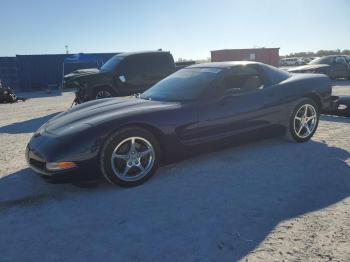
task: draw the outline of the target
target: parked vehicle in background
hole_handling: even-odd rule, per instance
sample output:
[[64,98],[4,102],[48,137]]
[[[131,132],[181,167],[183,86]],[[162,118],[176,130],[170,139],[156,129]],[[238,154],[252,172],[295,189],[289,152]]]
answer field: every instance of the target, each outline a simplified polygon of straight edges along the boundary
[[316,58],[314,57],[306,57],[302,58],[302,59],[304,63],[304,64],[308,64],[309,63]]
[[173,57],[170,52],[160,51],[151,51],[147,52],[134,52],[124,53],[116,55],[109,60],[99,69],[86,69],[74,71],[64,77],[64,84],[77,88],[75,102],[77,104],[96,99],[118,96],[125,96],[143,92],[176,70]]
[[192,60],[188,60],[190,61],[179,61],[175,63],[176,71],[184,68],[191,65],[195,64],[196,62]]
[[280,60],[280,65],[285,66],[295,66],[302,65],[305,63],[301,60],[303,59],[297,58],[284,58]]
[[350,96],[332,96],[332,102],[330,106],[328,108],[324,109],[322,113],[324,114],[331,115],[336,115],[341,116],[350,117]]
[[27,100],[25,98],[17,97],[17,96],[12,89],[4,84],[0,78],[0,103],[14,103],[19,101],[23,101]]
[[345,57],[346,61],[350,64],[350,56],[348,55],[343,56]]
[[319,113],[331,104],[331,81],[327,76],[319,74],[292,74],[261,63],[244,61],[199,64],[190,66],[178,71],[159,82],[139,96],[132,97],[101,99],[76,106],[54,117],[35,132],[26,149],[26,157],[31,169],[44,175],[59,176],[63,173],[79,169],[99,170],[110,183],[127,187],[142,184],[154,174],[162,161],[186,154],[199,146],[216,144],[220,141],[226,143],[239,139],[243,136],[253,138],[261,134],[271,135],[284,134],[290,140],[296,142],[307,142],[316,131],[319,120]]
[[329,55],[331,56],[326,56],[315,59],[308,64],[294,68],[286,69],[288,72],[297,73],[320,73],[328,75],[332,79],[343,78],[350,79],[350,66],[349,61],[347,56],[341,55]]

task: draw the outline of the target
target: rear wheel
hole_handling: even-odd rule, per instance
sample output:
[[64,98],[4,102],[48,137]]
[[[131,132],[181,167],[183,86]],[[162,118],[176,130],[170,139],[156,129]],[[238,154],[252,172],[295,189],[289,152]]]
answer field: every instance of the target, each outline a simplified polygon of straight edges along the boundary
[[106,142],[101,154],[100,161],[101,170],[105,178],[110,182],[117,185],[125,187],[137,186],[147,181],[156,171],[159,165],[160,151],[159,145],[155,137],[149,132],[141,128],[136,127],[134,128],[127,128],[120,131],[111,136]]
[[286,135],[288,140],[296,142],[305,142],[309,140],[315,133],[318,126],[319,120],[319,112],[317,104],[313,100],[309,99],[304,99],[296,105],[291,115],[287,128]]

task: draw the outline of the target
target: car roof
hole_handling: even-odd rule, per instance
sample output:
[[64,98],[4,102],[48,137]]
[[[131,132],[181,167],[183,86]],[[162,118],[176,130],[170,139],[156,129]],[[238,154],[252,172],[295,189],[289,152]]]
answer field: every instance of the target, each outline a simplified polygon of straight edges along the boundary
[[253,64],[262,64],[262,63],[250,61],[228,61],[224,62],[218,62],[202,63],[189,66],[186,68],[228,68],[234,66],[244,65]]
[[147,54],[170,54],[170,52],[168,51],[161,51],[155,50],[157,51],[144,51],[130,52],[126,52],[118,54],[117,56],[124,57],[136,55]]

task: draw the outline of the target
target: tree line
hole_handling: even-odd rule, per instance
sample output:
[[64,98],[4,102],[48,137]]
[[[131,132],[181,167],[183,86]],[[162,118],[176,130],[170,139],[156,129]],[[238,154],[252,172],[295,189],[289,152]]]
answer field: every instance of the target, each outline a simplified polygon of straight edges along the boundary
[[346,49],[342,50],[338,49],[336,50],[320,50],[316,52],[299,52],[291,53],[287,55],[283,56],[281,56],[281,58],[296,57],[318,57],[330,55],[350,55],[350,50],[348,49]]

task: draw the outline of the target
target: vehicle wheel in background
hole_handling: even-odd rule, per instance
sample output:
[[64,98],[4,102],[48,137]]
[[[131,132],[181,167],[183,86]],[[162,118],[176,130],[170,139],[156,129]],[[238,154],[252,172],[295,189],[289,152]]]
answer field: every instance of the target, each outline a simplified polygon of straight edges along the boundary
[[314,134],[318,126],[319,120],[319,110],[317,104],[311,99],[306,98],[300,101],[295,107],[290,117],[287,128],[286,132],[286,136],[289,141],[296,142],[305,142],[309,140]]
[[114,97],[115,95],[113,91],[112,92],[111,88],[107,87],[100,87],[96,88],[96,89],[94,93],[93,98],[94,99],[98,99]]
[[152,177],[158,168],[160,161],[160,146],[154,135],[144,129],[136,127],[132,127],[121,130],[110,137],[106,142],[102,150],[100,157],[100,166],[102,173],[107,180],[112,183],[124,187],[130,187],[139,185],[145,182]]

